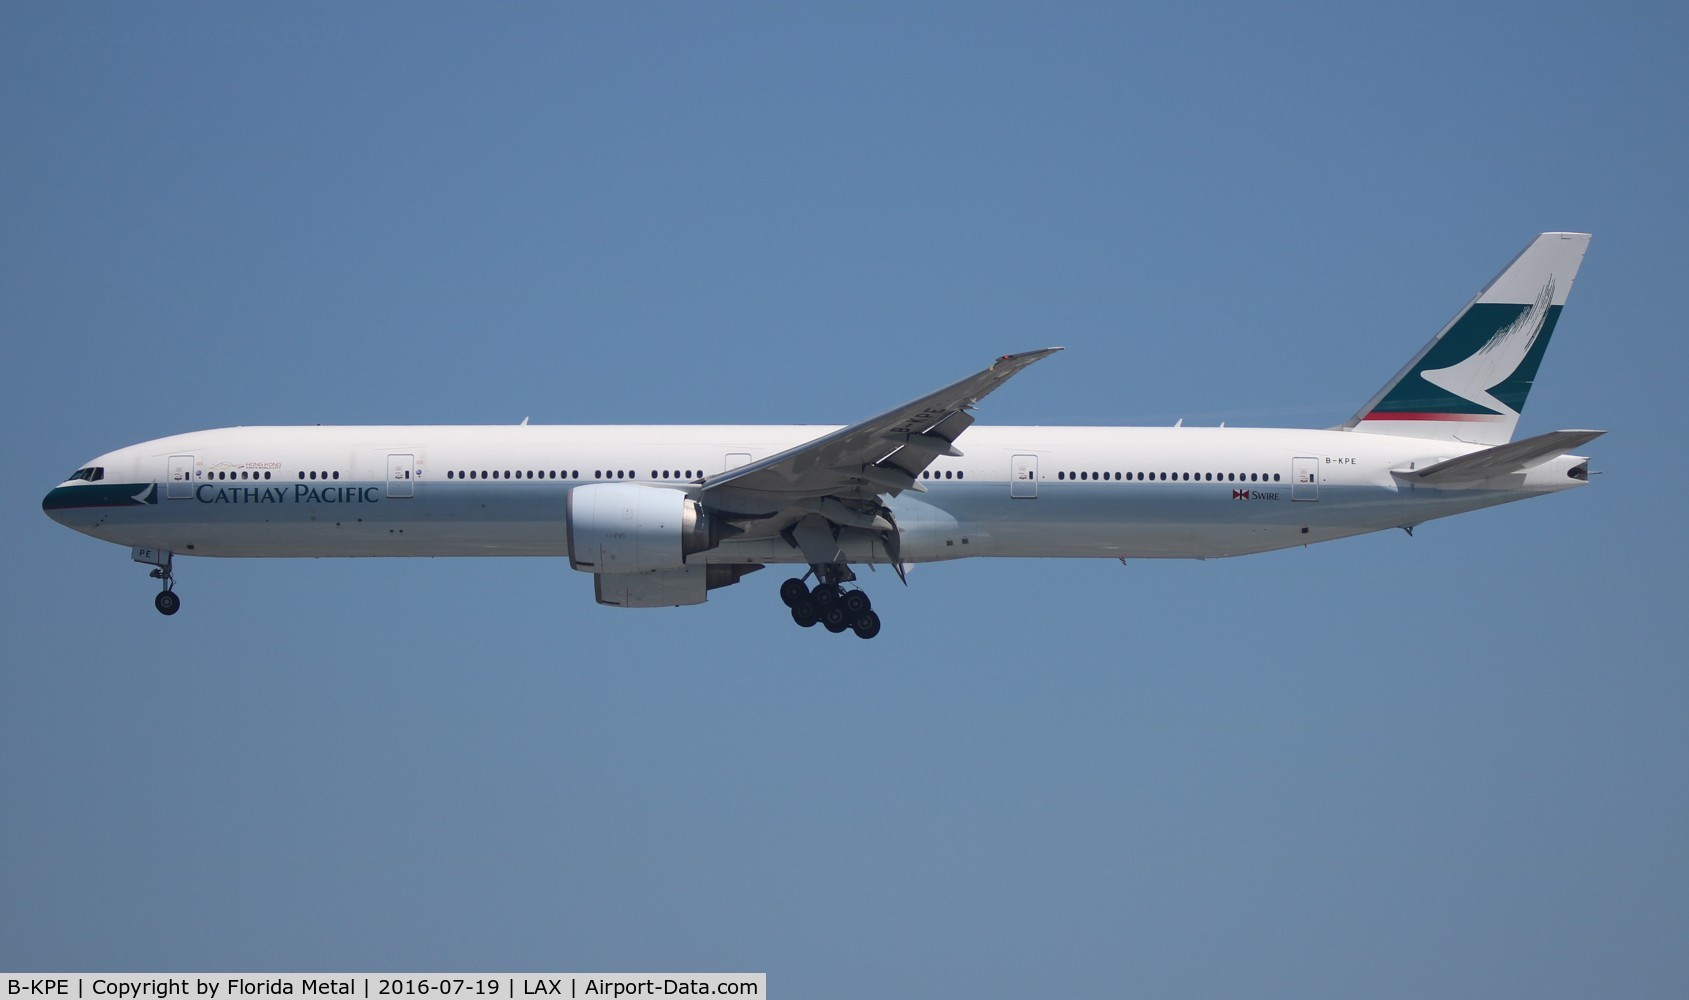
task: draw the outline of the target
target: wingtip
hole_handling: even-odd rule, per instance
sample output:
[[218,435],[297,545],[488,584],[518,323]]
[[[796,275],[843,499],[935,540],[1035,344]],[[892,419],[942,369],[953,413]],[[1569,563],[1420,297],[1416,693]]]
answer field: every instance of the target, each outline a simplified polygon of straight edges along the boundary
[[1055,346],[1026,352],[1006,354],[997,359],[997,363],[1014,362],[1028,363],[1038,360],[1065,349],[1064,347]]

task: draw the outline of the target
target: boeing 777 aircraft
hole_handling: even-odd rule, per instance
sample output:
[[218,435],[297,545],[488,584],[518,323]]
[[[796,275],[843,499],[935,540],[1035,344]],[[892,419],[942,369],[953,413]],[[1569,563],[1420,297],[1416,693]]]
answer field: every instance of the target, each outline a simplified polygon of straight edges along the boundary
[[1513,442],[1514,429],[1588,244],[1587,233],[1542,233],[1347,423],[1332,429],[1072,427],[974,427],[976,404],[1014,375],[1060,348],[1007,355],[958,382],[850,426],[490,426],[236,427],[171,436],[120,449],[89,461],[44,498],[43,508],[54,521],[125,547],[161,581],[157,610],[175,614],[174,557],[567,556],[573,568],[593,575],[597,602],[620,607],[688,606],[772,563],[808,567],[778,589],[795,623],[873,638],[882,626],[852,567],[883,564],[901,576],[910,564],[968,557],[1212,558],[1268,551],[1398,527],[1588,484],[1588,459],[1569,453],[1604,432],[1564,429]]

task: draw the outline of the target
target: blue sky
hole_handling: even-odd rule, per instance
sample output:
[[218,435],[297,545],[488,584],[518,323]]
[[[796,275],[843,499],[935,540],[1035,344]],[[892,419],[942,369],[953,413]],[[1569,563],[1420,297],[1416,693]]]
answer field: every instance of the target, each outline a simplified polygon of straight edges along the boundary
[[[1674,995],[1689,976],[1689,806],[1682,636],[1685,477],[1670,441],[1687,358],[1675,296],[1685,273],[1686,15],[1670,5],[1061,6],[974,5],[8,5],[0,13],[0,300],[9,582],[0,695],[0,966],[7,969],[762,970],[779,996],[1114,994],[1177,996]],[[1536,232],[1558,228],[1596,234],[1520,431],[1601,426],[1595,488],[1373,537],[1234,561],[955,563],[869,583],[887,628],[872,644],[791,627],[767,571],[695,608],[629,613],[592,604],[590,579],[553,560],[183,561],[181,616],[158,617],[143,567],[42,517],[38,499],[87,457],[150,437],[230,423],[847,422],[947,383],[1006,351],[1067,346],[986,401],[985,423],[1332,425],[1346,418]]]

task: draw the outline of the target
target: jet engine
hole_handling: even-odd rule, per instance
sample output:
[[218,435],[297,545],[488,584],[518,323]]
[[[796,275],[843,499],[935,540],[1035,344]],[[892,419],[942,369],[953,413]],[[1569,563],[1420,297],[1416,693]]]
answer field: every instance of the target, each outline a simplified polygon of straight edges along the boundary
[[575,487],[567,497],[567,542],[572,569],[598,574],[640,573],[684,567],[687,556],[716,547],[724,536],[738,533],[680,490],[660,486],[620,483],[602,483]]

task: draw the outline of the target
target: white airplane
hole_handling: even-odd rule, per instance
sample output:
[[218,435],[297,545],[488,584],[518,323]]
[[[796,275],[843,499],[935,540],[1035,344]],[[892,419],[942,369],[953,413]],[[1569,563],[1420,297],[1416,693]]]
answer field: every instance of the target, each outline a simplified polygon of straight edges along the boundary
[[687,606],[771,563],[808,567],[779,589],[795,623],[873,638],[881,625],[851,566],[889,566],[901,579],[910,564],[968,557],[1212,558],[1268,551],[1399,527],[1588,484],[1588,459],[1568,453],[1604,432],[1565,429],[1513,442],[1514,428],[1590,239],[1586,233],[1542,233],[1345,425],[1327,430],[1165,427],[973,427],[975,404],[1017,373],[1060,348],[1008,355],[950,386],[850,426],[458,426],[236,427],[164,437],[95,457],[45,497],[42,507],[54,521],[125,547],[162,582],[156,609],[175,614],[174,557],[568,556],[572,568],[592,574],[598,603],[624,607]]

